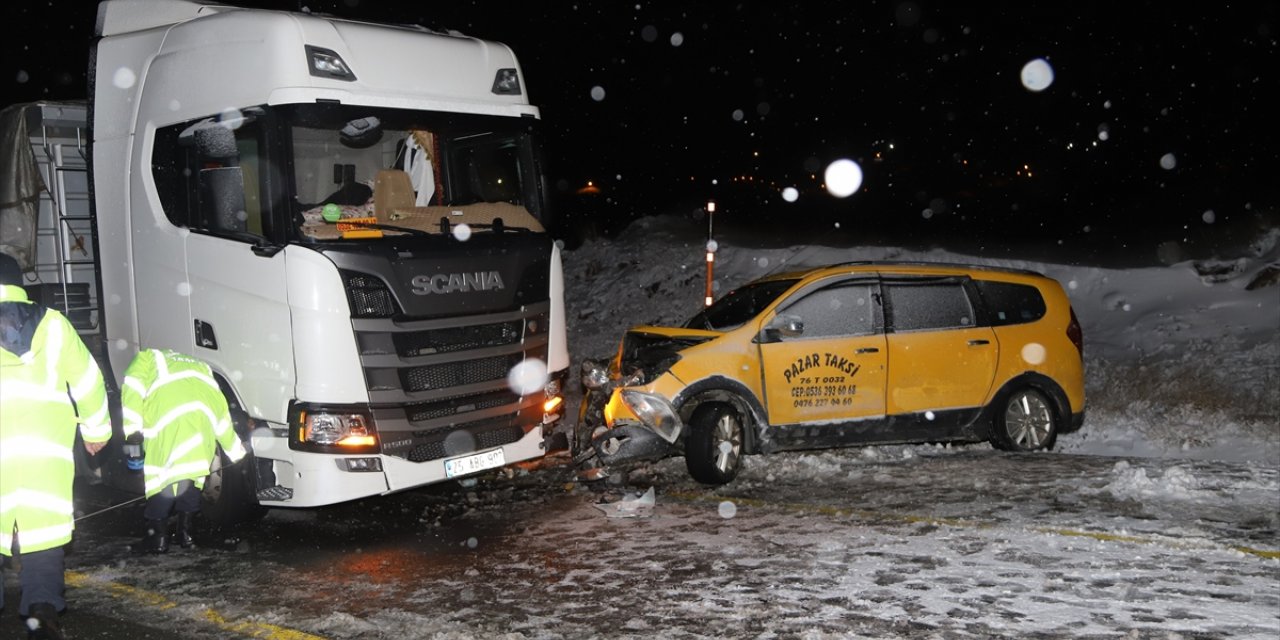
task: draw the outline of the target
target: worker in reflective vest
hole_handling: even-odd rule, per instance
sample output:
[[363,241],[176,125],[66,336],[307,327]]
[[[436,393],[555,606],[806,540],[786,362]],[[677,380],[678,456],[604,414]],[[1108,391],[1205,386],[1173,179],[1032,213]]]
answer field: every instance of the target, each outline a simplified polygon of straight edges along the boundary
[[208,365],[198,359],[168,350],[146,349],[139,352],[127,368],[121,393],[123,428],[127,443],[136,443],[141,435],[146,506],[144,512],[146,533],[134,550],[151,553],[163,553],[168,551],[168,522],[173,510],[177,511],[176,541],[183,549],[194,545],[191,536],[194,517],[200,507],[200,493],[219,445],[233,464],[246,456],[246,450],[233,429],[228,404]]
[[21,558],[19,615],[26,616],[32,637],[61,638],[58,614],[65,608],[64,547],[71,539],[74,527],[73,486],[75,463],[73,452],[78,427],[87,451],[95,455],[112,436],[104,381],[99,367],[71,323],[59,312],[31,302],[22,286],[22,267],[9,255],[0,253],[0,494],[0,554]]

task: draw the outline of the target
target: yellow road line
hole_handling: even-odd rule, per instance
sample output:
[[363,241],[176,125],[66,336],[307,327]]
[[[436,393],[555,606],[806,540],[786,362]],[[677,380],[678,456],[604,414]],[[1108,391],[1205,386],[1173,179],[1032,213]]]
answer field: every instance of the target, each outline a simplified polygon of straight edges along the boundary
[[[867,520],[906,523],[923,523],[944,525],[961,528],[992,529],[999,527],[997,523],[984,521],[879,512],[871,510],[857,509],[800,503],[779,503],[756,499],[699,494],[685,491],[677,491],[666,494],[677,499],[693,502],[720,502],[727,501],[742,505],[761,507],[770,507],[835,516],[849,516]],[[1148,536],[1139,536],[1087,531],[1054,527],[1029,527],[1034,532],[1061,536],[1090,538],[1101,541],[1163,546],[1182,549],[1199,549],[1205,546]],[[1247,546],[1226,544],[1221,547],[1242,553],[1268,559],[1280,559],[1280,550],[1261,549]]]
[[[66,584],[72,587],[101,590],[114,597],[127,600],[160,610],[174,609],[178,604],[160,594],[136,587],[105,579],[98,578],[86,573],[75,571],[66,571]],[[220,612],[212,608],[205,608],[202,614],[204,621],[210,623],[222,631],[233,633],[240,636],[268,640],[327,640],[323,637],[263,622],[229,620]]]

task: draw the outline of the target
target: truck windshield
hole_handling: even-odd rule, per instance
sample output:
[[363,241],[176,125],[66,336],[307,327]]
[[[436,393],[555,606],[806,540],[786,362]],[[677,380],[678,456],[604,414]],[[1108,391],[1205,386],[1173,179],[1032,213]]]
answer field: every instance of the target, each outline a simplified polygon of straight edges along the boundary
[[799,281],[795,279],[781,279],[750,283],[732,291],[692,318],[685,324],[686,328],[705,329],[719,331],[727,331],[739,326],[758,315],[782,294]]
[[305,241],[365,241],[386,235],[458,234],[544,231],[541,165],[536,145],[536,119],[380,109],[323,103],[287,106],[280,109],[291,155],[295,238]]

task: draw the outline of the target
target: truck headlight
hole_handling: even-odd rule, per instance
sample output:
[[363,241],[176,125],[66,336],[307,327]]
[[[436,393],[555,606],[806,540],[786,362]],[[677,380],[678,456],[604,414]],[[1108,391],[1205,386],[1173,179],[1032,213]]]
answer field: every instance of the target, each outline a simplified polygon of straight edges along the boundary
[[644,425],[652,430],[669,443],[675,443],[682,427],[680,419],[673,407],[664,397],[639,391],[627,389],[621,392],[621,399],[641,421]]
[[297,412],[291,431],[291,448],[320,452],[341,453],[373,453],[378,451],[379,444],[376,432],[368,415],[364,413],[327,409],[303,410]]

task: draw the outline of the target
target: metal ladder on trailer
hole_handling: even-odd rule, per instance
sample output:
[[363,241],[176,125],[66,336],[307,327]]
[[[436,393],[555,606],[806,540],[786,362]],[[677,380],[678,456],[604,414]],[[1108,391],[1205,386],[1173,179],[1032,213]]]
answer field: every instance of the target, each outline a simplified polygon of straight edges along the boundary
[[[96,222],[92,217],[89,191],[86,106],[42,103],[34,105],[39,111],[39,132],[32,131],[32,144],[45,185],[37,227],[38,248],[52,251],[37,251],[37,272],[42,283],[35,286],[42,303],[61,311],[82,334],[96,334],[100,331],[101,307],[97,277],[99,267],[96,254]],[[42,259],[50,252],[54,258],[50,261]]]

